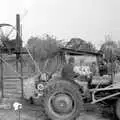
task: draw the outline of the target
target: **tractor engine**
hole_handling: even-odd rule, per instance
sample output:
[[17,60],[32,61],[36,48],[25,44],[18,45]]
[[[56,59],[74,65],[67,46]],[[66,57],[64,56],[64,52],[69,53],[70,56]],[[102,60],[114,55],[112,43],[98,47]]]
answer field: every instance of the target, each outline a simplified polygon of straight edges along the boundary
[[48,73],[43,73],[39,74],[30,78],[24,80],[23,84],[24,94],[24,98],[28,100],[32,98],[33,99],[38,99],[44,95],[44,90],[47,86],[47,82],[48,84],[49,77]]

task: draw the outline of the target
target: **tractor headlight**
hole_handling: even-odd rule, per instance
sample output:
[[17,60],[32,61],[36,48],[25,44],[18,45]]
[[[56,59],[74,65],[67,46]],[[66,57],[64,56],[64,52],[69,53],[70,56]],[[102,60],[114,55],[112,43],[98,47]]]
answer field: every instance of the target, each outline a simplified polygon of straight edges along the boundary
[[43,84],[41,84],[41,83],[37,85],[37,89],[41,91],[45,89],[43,88],[45,88]]

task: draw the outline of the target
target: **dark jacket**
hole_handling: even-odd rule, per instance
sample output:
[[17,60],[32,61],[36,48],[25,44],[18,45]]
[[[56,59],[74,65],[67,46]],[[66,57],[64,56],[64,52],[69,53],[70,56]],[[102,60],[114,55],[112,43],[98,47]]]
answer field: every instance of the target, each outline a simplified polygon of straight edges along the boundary
[[73,70],[74,66],[71,64],[65,64],[63,68],[61,73],[62,77],[63,78],[69,80],[73,80],[73,79],[76,75],[74,71]]

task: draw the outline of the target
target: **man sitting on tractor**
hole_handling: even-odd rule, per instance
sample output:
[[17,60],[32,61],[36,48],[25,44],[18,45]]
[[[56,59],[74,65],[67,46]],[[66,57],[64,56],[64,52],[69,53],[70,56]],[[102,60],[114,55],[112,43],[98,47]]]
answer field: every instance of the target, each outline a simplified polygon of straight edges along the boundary
[[76,76],[77,75],[74,71],[74,67],[75,61],[73,57],[70,57],[67,64],[65,64],[62,70],[61,74],[62,78],[66,79],[67,80],[73,80]]

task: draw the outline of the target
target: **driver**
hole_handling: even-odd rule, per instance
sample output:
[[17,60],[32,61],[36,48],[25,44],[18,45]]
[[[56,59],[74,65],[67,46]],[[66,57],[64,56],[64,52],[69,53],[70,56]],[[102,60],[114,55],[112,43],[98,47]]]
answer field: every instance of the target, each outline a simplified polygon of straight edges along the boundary
[[75,73],[73,69],[74,69],[74,66],[75,62],[74,57],[70,57],[67,64],[65,64],[62,70],[61,75],[64,79],[69,80],[73,80],[75,78],[77,74]]

